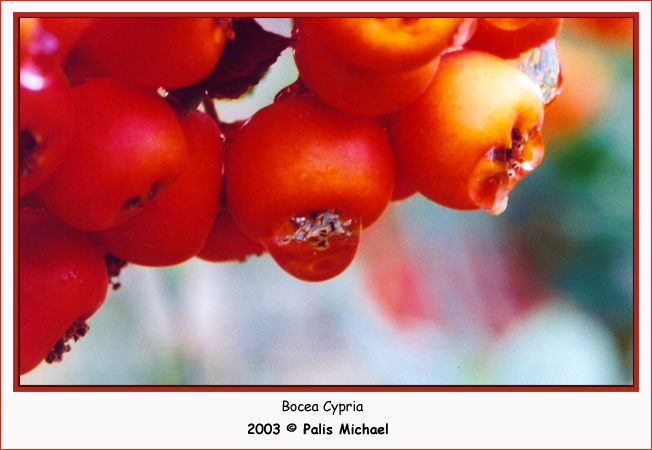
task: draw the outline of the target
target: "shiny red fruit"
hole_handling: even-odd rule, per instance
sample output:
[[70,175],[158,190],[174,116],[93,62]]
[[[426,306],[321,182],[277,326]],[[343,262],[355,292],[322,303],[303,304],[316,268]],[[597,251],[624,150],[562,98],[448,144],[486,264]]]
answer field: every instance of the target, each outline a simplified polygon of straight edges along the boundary
[[295,19],[295,29],[294,56],[300,77],[306,87],[327,104],[350,114],[375,117],[391,112],[408,105],[424,92],[436,72],[439,58],[437,57],[417,67],[397,72],[378,72],[339,60],[328,47],[325,35],[321,34],[314,22]]
[[261,242],[255,240],[244,234],[240,228],[233,220],[227,210],[222,210],[217,216],[210,232],[203,247],[197,256],[204,260],[212,262],[243,261],[250,255],[260,255],[266,251]]
[[67,349],[66,339],[76,339],[86,332],[85,321],[103,304],[108,288],[108,277],[103,253],[93,244],[85,233],[71,228],[57,220],[43,209],[25,207],[20,212],[19,328],[19,358],[21,375],[30,371],[46,358],[50,361],[58,360]]
[[163,87],[168,89],[191,85],[205,77],[216,65],[226,41],[226,33],[217,18],[99,18],[93,25],[84,38],[84,45],[88,47],[102,64],[115,75],[133,84],[153,88]]
[[478,19],[476,31],[470,40],[465,44],[465,48],[488,52],[506,59],[518,58],[520,54],[537,47],[549,40],[556,37],[562,26],[563,18],[536,18],[523,22],[524,26],[516,27],[507,25],[508,22],[502,22],[497,19],[482,19]]
[[346,115],[328,106],[310,95],[281,100],[259,111],[240,129],[227,150],[225,171],[226,204],[235,221],[252,239],[261,240],[269,252],[282,267],[298,278],[311,281],[320,281],[337,275],[349,265],[354,256],[360,229],[368,226],[377,219],[389,203],[394,180],[393,158],[385,133],[374,119]]
[[77,228],[87,230],[99,230],[118,225],[142,210],[144,205],[181,174],[187,162],[188,150],[185,136],[174,112],[167,102],[154,92],[131,86],[112,78],[101,78],[82,84],[72,90],[77,128],[71,147],[73,149],[55,173],[38,191],[49,209],[61,220]]
[[28,61],[20,66],[19,115],[19,160],[20,196],[24,195],[34,190],[48,179],[63,161],[69,151],[75,129],[74,110],[71,91],[62,75],[58,73],[45,73],[33,62]]
[[475,19],[470,18],[366,17],[311,18],[301,19],[302,23],[316,28],[319,34],[323,35],[325,43],[337,58],[345,62],[379,72],[400,72],[414,69],[434,60],[449,48],[462,45],[470,38],[475,26]]
[[31,60],[47,71],[57,72],[61,71],[65,59],[74,45],[78,42],[95,19],[89,18],[69,18],[47,17],[45,18],[20,18],[20,60],[21,64]]
[[218,124],[202,112],[196,110],[190,117],[179,116],[181,126],[187,139],[189,151],[188,162],[182,174],[170,185],[145,205],[143,211],[118,226],[92,233],[93,238],[110,253],[119,258],[131,263],[150,266],[167,266],[181,263],[196,255],[202,248],[210,231],[220,203],[224,154],[224,143]]
[[519,180],[535,169],[542,159],[544,151],[541,129],[543,121],[543,105],[535,85],[518,68],[491,54],[477,51],[461,50],[443,55],[439,71],[425,94],[412,104],[390,116],[388,129],[394,153],[402,172],[425,197],[446,207],[465,210],[484,209],[493,214],[499,214],[506,208],[508,194]]

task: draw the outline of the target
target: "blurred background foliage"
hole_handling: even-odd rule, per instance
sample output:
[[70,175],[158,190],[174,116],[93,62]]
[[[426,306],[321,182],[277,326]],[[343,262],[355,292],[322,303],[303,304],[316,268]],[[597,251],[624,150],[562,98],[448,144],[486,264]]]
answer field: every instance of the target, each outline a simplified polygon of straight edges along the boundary
[[[514,189],[506,212],[495,218],[483,212],[460,212],[439,207],[418,195],[391,205],[381,219],[363,233],[358,257],[347,271],[335,279],[316,284],[297,281],[278,268],[268,255],[249,258],[246,263],[211,264],[197,259],[162,270],[128,265],[120,276],[122,288],[109,294],[105,304],[89,322],[91,330],[58,365],[43,365],[20,379],[22,384],[293,384],[552,385],[559,384],[592,385],[631,384],[633,367],[634,223],[633,70],[632,19],[566,19],[559,40],[564,78],[563,92],[548,110],[544,127],[546,154],[543,163]],[[235,102],[217,102],[221,120],[244,119],[272,100],[277,91],[297,79],[290,50],[285,52],[253,93]],[[263,19],[262,25],[284,35],[290,31],[288,19]]]

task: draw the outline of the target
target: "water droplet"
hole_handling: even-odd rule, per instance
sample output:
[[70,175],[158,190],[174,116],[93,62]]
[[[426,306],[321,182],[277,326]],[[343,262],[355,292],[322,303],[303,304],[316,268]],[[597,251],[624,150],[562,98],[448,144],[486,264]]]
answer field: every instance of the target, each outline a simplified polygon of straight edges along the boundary
[[488,151],[482,159],[476,164],[469,183],[469,196],[478,207],[487,211],[493,215],[498,215],[505,211],[508,201],[508,195],[519,180],[535,169],[543,158],[544,150],[543,140],[540,131],[536,130],[526,135],[521,135],[517,130],[513,130],[510,148],[495,148]]
[[272,233],[261,241],[280,267],[295,277],[305,281],[322,281],[335,277],[345,270],[351,263],[357,251],[361,229],[361,223],[359,219],[348,216],[335,210],[295,216],[272,227]]
[[539,89],[538,92],[545,106],[550,104],[561,91],[562,79],[559,47],[555,38],[547,41],[539,47],[524,53],[519,57],[518,64],[519,69],[531,79]]

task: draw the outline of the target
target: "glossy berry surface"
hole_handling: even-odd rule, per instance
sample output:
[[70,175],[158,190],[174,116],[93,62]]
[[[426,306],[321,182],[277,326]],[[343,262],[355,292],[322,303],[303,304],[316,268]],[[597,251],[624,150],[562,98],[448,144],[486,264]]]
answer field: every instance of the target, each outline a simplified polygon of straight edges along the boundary
[[66,338],[76,339],[86,332],[85,321],[103,304],[108,288],[108,278],[103,253],[93,244],[85,233],[66,226],[43,209],[23,208],[20,212],[20,289],[19,318],[20,322],[19,345],[20,374],[24,374],[34,368],[47,357],[50,362],[59,359],[67,349]]
[[[350,218],[364,228],[374,222],[387,206],[392,192],[394,173],[392,155],[385,135],[377,122],[371,119],[350,116],[333,109],[311,96],[281,100],[257,112],[241,129],[227,150],[226,163],[226,204],[237,224],[252,238],[270,242],[273,236],[287,231],[286,223],[291,223],[295,231],[325,213],[334,211],[346,217],[338,222],[344,226]],[[335,275],[326,271],[322,276],[329,278]]]
[[62,75],[58,73],[44,73],[35,63],[28,61],[20,67],[19,114],[19,161],[20,195],[24,195],[32,191],[42,184],[52,175],[68,154],[75,130],[74,110],[71,91]]
[[470,38],[475,26],[475,19],[455,18],[421,18],[413,17],[393,18],[377,17],[375,18],[336,18],[302,19],[301,23],[305,26],[314,27],[317,33],[323,35],[325,44],[337,58],[344,62],[378,72],[401,72],[417,68],[439,57],[441,53],[451,47],[462,45]]
[[371,70],[340,60],[328,48],[325,36],[310,22],[295,19],[295,34],[297,39],[294,43],[295,61],[302,81],[310,90],[328,104],[350,114],[365,116],[379,116],[406,106],[422,94],[432,79],[437,69],[439,58],[435,58],[418,67],[403,71],[379,72]]
[[514,59],[528,50],[538,47],[547,41],[556,37],[561,27],[563,19],[559,18],[532,18],[526,22],[502,21],[495,19],[482,19],[478,19],[477,28],[471,39],[465,44],[465,48],[485,51],[506,59]]
[[20,30],[19,40],[20,44],[20,58],[21,64],[29,60],[46,70],[55,72],[61,70],[64,61],[73,47],[91,25],[94,19],[90,18],[56,18],[50,17],[32,18],[21,18],[19,26]]
[[53,176],[40,188],[39,193],[50,210],[64,222],[83,230],[97,230],[109,228],[123,222],[143,209],[144,204],[180,175],[186,165],[188,152],[185,136],[171,107],[154,92],[131,86],[112,78],[100,78],[81,85],[72,90],[77,128],[71,152]]
[[126,81],[137,85],[154,88],[163,87],[167,89],[190,85],[200,80],[207,75],[216,64],[226,41],[226,32],[215,18],[99,18],[93,25],[85,37],[85,44],[105,67],[112,73]]
[[543,157],[543,141],[541,137],[543,118],[543,105],[532,82],[515,67],[501,59],[488,53],[466,50],[444,54],[437,75],[425,94],[408,107],[390,116],[389,131],[395,156],[420,193],[443,206],[465,210],[481,208],[498,215],[507,206],[507,196],[516,182],[536,167]]
[[180,116],[180,125],[187,139],[189,152],[188,161],[183,172],[174,182],[144,205],[143,211],[121,224],[111,228],[93,233],[93,238],[110,253],[119,258],[132,263],[151,266],[167,266],[181,263],[196,255],[201,249],[208,235],[219,207],[222,182],[222,169],[224,157],[224,146],[220,130],[216,122],[200,111],[195,111],[190,117]]
[[265,252],[265,248],[260,241],[255,240],[246,235],[233,220],[228,210],[222,210],[217,215],[208,236],[201,250],[197,256],[206,261],[214,262],[243,261],[250,255],[260,255]]

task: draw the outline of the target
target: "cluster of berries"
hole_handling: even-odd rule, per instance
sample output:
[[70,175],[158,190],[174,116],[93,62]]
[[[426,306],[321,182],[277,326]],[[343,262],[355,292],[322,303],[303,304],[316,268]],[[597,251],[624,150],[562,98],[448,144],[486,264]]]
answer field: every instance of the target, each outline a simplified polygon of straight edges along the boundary
[[[251,18],[20,18],[19,163],[20,220],[20,374],[29,372],[43,360],[56,361],[87,328],[85,321],[101,306],[122,265],[168,266],[198,257],[212,262],[240,260],[267,251],[284,270],[303,281],[323,281],[342,273],[355,257],[362,231],[380,216],[391,201],[399,201],[417,192],[446,207],[462,210],[484,209],[493,215],[504,211],[511,188],[540,163],[544,153],[541,132],[545,107],[559,91],[558,71],[549,80],[550,62],[543,69],[538,62],[554,48],[561,18],[402,18],[296,18],[291,39],[265,31]],[[245,122],[220,123],[213,100],[239,98],[258,82],[283,49],[293,48],[299,79]]]

